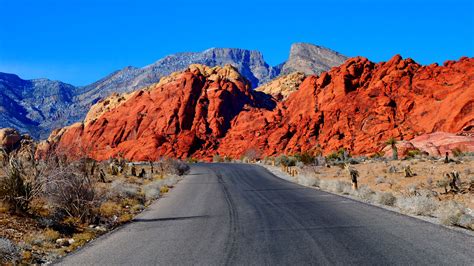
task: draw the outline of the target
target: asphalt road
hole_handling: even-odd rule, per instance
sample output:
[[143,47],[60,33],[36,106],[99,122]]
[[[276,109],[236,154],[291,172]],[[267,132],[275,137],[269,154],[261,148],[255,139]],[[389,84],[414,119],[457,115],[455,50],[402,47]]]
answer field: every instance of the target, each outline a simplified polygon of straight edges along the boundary
[[69,265],[74,264],[115,265],[119,264],[136,265],[286,265],[316,264],[345,265],[351,264],[364,265],[474,265],[474,237],[459,232],[342,197],[294,184],[278,178],[260,166],[237,164],[197,164],[192,167],[191,173],[166,196],[158,201],[131,223],[112,233],[99,238],[77,252],[66,257],[58,263]]

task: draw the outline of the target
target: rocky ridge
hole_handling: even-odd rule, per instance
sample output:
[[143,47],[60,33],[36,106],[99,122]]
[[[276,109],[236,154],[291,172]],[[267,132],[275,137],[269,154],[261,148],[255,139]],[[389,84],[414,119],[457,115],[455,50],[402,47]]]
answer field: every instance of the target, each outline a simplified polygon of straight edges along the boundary
[[462,58],[458,61],[448,61],[442,66],[436,65],[422,66],[410,59],[403,59],[397,55],[387,62],[374,63],[363,57],[351,58],[342,65],[318,76],[314,75],[307,77],[296,91],[280,102],[261,92],[252,90],[250,84],[231,66],[211,68],[203,66],[191,66],[184,72],[175,74],[167,81],[137,92],[118,106],[102,113],[89,124],[81,123],[54,133],[48,144],[50,149],[59,151],[81,146],[91,156],[97,159],[107,159],[114,156],[123,156],[132,160],[148,160],[161,156],[209,158],[216,154],[238,158],[250,149],[257,149],[264,155],[290,154],[306,151],[321,151],[326,154],[343,147],[353,154],[371,154],[383,150],[386,140],[393,137],[399,140],[411,140],[417,136],[440,131],[466,135],[471,134],[474,128],[474,58]]

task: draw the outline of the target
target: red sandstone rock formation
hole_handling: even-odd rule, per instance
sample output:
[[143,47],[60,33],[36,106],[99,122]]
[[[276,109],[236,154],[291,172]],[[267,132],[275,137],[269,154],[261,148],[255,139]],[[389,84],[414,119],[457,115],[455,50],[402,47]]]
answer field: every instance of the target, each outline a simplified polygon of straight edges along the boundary
[[[451,133],[439,132],[435,132],[435,133],[420,135],[411,140],[407,141],[400,141],[396,144],[398,151],[399,157],[403,157],[407,155],[409,151],[413,150],[417,150],[422,151],[432,156],[444,156],[447,151],[450,155],[456,149],[462,152],[474,151],[474,137],[468,136],[462,136]],[[391,157],[392,155],[391,147],[388,146],[383,149],[383,154],[387,157]]]
[[369,154],[380,150],[385,146],[384,142],[391,137],[401,140],[409,140],[418,135],[439,131],[455,133],[473,131],[474,123],[474,59],[462,58],[457,62],[449,61],[443,66],[436,65],[422,66],[409,59],[404,60],[399,56],[395,56],[388,62],[376,64],[362,57],[352,58],[339,67],[334,68],[318,77],[310,76],[301,84],[300,89],[292,94],[273,111],[254,110],[240,114],[233,122],[230,130],[220,144],[218,152],[235,157],[249,147],[255,147],[262,150],[264,154],[293,153],[316,149],[328,153],[343,147],[355,154]]
[[248,149],[259,149],[263,155],[287,154],[317,149],[327,153],[343,147],[355,154],[369,154],[383,149],[385,141],[391,137],[401,140],[410,140],[416,136],[439,131],[457,133],[474,132],[474,59],[462,58],[458,61],[449,61],[442,65],[421,66],[412,60],[395,56],[390,61],[376,64],[362,57],[353,58],[321,75],[307,77],[298,90],[276,105],[264,93],[251,91],[247,82],[232,67],[216,68],[193,65],[188,70],[164,79],[156,85],[134,93],[109,108],[104,102],[85,123],[77,124],[54,133],[44,147],[66,152],[71,155],[86,154],[100,160],[120,155],[132,160],[152,160],[162,156],[209,158],[216,153],[237,158]]
[[[210,68],[199,65],[192,65],[188,70],[165,79],[166,82],[162,82],[145,90],[136,91],[125,100],[110,109],[102,108],[100,112],[94,111],[99,116],[88,115],[87,123],[75,124],[64,130],[54,132],[49,140],[49,144],[41,145],[47,149],[53,145],[55,149],[74,156],[88,155],[96,159],[103,160],[112,157],[121,156],[133,160],[155,160],[162,156],[184,157],[193,156],[202,157],[211,156],[218,147],[220,139],[224,137],[229,128],[233,118],[245,109],[257,107],[257,103],[250,89],[249,85],[232,66]],[[106,100],[98,104],[103,105],[110,101]]]

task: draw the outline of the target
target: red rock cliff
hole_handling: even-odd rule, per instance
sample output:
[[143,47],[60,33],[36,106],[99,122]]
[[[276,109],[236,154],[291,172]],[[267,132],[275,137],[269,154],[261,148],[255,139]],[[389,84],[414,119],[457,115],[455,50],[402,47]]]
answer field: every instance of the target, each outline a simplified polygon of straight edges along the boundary
[[[354,154],[366,154],[381,150],[385,141],[391,137],[408,140],[422,134],[440,131],[465,134],[474,130],[474,59],[462,58],[458,61],[448,61],[442,66],[434,65],[422,66],[411,60],[395,56],[390,61],[376,64],[362,57],[353,58],[321,75],[307,77],[297,91],[273,108],[265,94],[251,91],[247,82],[231,67],[215,68],[193,65],[188,70],[163,79],[160,83],[117,100],[115,95],[113,107],[96,106],[93,117],[89,114],[86,123],[78,124],[57,132],[51,136],[49,145],[55,149],[73,154],[87,153],[98,160],[120,155],[133,160],[148,160],[164,156],[209,158],[216,153],[237,157],[250,148],[256,148],[266,155],[298,152],[317,148],[327,153],[342,147],[349,149]],[[106,100],[98,104],[108,104]]]

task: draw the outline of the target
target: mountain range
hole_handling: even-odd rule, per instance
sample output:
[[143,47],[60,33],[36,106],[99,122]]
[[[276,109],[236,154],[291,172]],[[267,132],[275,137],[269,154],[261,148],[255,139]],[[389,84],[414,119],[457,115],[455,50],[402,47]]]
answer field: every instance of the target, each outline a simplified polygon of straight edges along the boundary
[[167,56],[147,66],[140,68],[129,66],[115,72],[87,86],[77,87],[63,82],[44,79],[24,80],[14,74],[0,73],[0,127],[13,127],[36,138],[44,139],[55,129],[83,120],[91,107],[100,100],[114,93],[126,93],[159,82],[161,78],[177,71],[182,71],[192,64],[200,64],[208,66],[223,66],[229,64],[235,67],[252,88],[265,84],[282,74],[289,74],[293,72],[299,72],[305,75],[318,74],[344,62],[348,58],[338,53],[323,47],[305,43],[296,43],[291,46],[289,57],[287,61],[276,66],[268,65],[260,52],[231,48],[213,48],[200,52],[192,52],[180,53]]

